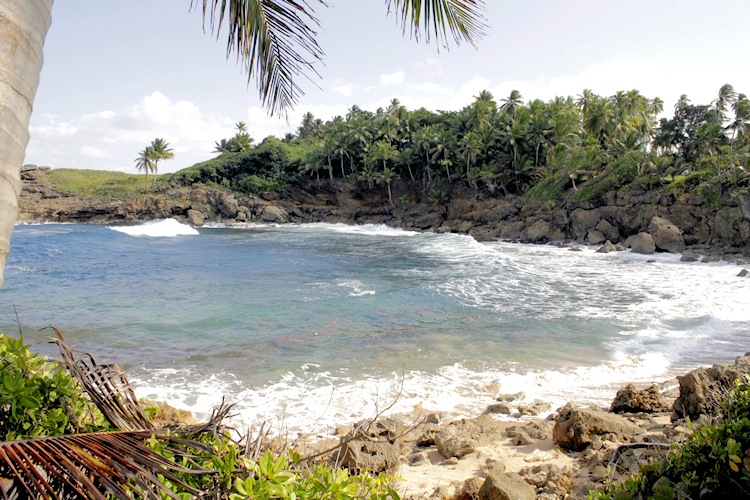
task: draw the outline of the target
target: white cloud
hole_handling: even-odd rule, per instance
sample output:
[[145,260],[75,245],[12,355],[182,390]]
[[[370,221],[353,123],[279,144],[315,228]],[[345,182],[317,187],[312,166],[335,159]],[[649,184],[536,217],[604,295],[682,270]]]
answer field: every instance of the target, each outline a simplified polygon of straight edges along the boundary
[[401,70],[393,73],[385,74],[380,75],[380,80],[381,84],[386,85],[398,85],[404,83],[406,75],[405,72]]
[[111,154],[107,151],[95,147],[89,146],[84,146],[80,148],[79,152],[82,156],[98,160],[111,158]]
[[186,167],[210,157],[216,140],[231,136],[234,132],[234,121],[229,117],[202,111],[196,104],[186,101],[173,101],[160,92],[154,92],[137,103],[118,110],[105,110],[64,118],[42,115],[30,129],[31,138],[27,151],[27,162],[41,161],[55,168],[83,168],[130,171],[137,152],[157,137],[164,138],[175,150],[175,159],[164,163],[161,170],[168,172]]
[[431,58],[424,61],[419,61],[414,63],[414,67],[416,71],[419,75],[434,76],[439,76],[443,74],[443,65],[444,63],[440,60],[435,58]]
[[354,86],[351,84],[344,84],[340,85],[337,85],[333,87],[332,88],[333,91],[338,93],[347,97],[351,97],[353,95],[354,91]]

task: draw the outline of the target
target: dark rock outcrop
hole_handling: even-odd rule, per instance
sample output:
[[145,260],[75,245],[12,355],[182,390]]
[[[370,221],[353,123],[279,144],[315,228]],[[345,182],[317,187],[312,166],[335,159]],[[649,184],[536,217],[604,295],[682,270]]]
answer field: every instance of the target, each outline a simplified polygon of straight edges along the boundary
[[685,250],[686,246],[682,235],[682,231],[670,221],[658,216],[652,218],[648,229],[656,248],[660,250],[675,253],[680,253]]
[[615,413],[647,413],[666,412],[670,410],[670,406],[667,400],[661,394],[658,387],[654,385],[642,390],[638,389],[631,384],[629,384],[618,391],[612,403],[610,410]]

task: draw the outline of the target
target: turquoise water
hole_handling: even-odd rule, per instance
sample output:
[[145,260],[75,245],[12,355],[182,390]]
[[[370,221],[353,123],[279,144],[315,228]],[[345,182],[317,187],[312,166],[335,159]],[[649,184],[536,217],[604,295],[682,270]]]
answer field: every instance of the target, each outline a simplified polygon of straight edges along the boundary
[[620,383],[660,381],[680,370],[726,360],[750,350],[750,280],[737,278],[738,266],[678,262],[678,256],[660,255],[648,258],[625,253],[601,255],[586,247],[577,253],[564,248],[497,243],[481,244],[466,236],[407,232],[379,226],[306,225],[201,228],[197,231],[169,220],[153,224],[116,228],[100,225],[17,225],[3,288],[0,292],[0,331],[16,333],[14,305],[26,337],[46,353],[44,326],[57,325],[75,347],[92,353],[100,362],[116,362],[126,369],[141,396],[156,397],[205,415],[224,395],[237,402],[240,413],[247,422],[264,419],[289,429],[308,430],[365,416],[397,399],[394,411],[409,412],[416,406],[459,414],[479,414],[498,392],[526,391],[527,397],[562,404],[568,400],[607,403]]

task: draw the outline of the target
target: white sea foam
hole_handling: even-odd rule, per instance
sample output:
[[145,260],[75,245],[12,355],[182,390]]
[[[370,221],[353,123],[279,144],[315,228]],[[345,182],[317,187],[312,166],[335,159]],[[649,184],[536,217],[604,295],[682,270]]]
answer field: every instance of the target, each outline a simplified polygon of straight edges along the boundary
[[342,288],[349,290],[348,296],[355,297],[370,295],[375,295],[375,290],[369,290],[365,288],[365,284],[358,280],[338,280],[337,285]]
[[193,380],[195,376],[186,371],[176,373],[172,370],[150,370],[134,380],[139,396],[162,399],[178,407],[193,411],[200,418],[206,418],[224,396],[234,403],[240,419],[246,426],[264,421],[274,425],[276,432],[327,433],[336,425],[371,417],[388,406],[388,414],[411,414],[417,409],[441,412],[454,418],[480,415],[494,401],[498,394],[524,392],[526,396],[520,403],[543,401],[549,403],[553,410],[571,401],[581,404],[609,405],[617,389],[625,383],[647,383],[665,381],[671,376],[669,361],[661,354],[646,354],[639,356],[619,354],[611,361],[595,366],[561,370],[525,370],[522,366],[510,364],[501,369],[470,370],[459,364],[444,367],[433,373],[413,371],[384,378],[365,377],[354,380],[345,373],[333,374],[317,371],[318,365],[306,365],[297,372],[284,375],[280,380],[260,387],[248,387],[231,375],[213,375],[203,380]]
[[355,225],[351,225],[339,223],[309,223],[296,226],[288,226],[303,230],[324,230],[339,233],[362,235],[366,236],[409,237],[422,234],[398,228],[392,228],[388,226],[372,224]]
[[174,219],[166,219],[148,222],[135,226],[108,226],[109,229],[129,235],[137,237],[141,236],[154,237],[173,237],[187,235],[199,235],[198,231],[189,225],[183,224]]

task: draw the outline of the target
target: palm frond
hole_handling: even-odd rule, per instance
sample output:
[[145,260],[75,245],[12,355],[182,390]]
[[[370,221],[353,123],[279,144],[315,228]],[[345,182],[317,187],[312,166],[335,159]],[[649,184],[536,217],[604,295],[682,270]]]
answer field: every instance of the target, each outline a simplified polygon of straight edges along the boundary
[[[228,26],[227,56],[234,54],[247,73],[249,80],[255,77],[262,102],[272,115],[278,113],[284,115],[305,94],[295,79],[310,72],[317,74],[313,64],[324,55],[316,40],[317,33],[314,28],[319,24],[312,8],[303,0],[202,0],[203,20],[208,20],[211,30],[218,35],[225,21]],[[191,0],[191,8],[198,4],[201,0]],[[324,0],[314,0],[319,3],[325,5]]]
[[123,431],[150,430],[153,426],[143,411],[125,374],[116,364],[99,365],[89,353],[82,353],[78,358],[66,343],[60,330],[56,327],[52,327],[57,337],[53,342],[57,344],[67,369],[80,383],[93,402],[112,425]]
[[[154,434],[150,431],[80,434],[50,437],[0,443],[0,489],[3,498],[64,498],[103,499],[110,495],[116,498],[129,499],[136,497],[159,499],[164,495],[175,499],[180,498],[165,484],[165,480],[177,484],[187,492],[197,495],[201,492],[184,483],[175,473],[204,474],[214,474],[211,470],[187,469],[179,466],[144,445],[145,440],[152,438],[166,442],[171,452],[184,456],[189,455],[183,446],[174,444],[173,437],[163,433]],[[200,443],[189,441],[191,447],[210,452],[210,448]]]
[[404,32],[410,31],[412,36],[417,40],[423,37],[428,42],[434,37],[441,46],[449,48],[449,36],[459,46],[464,40],[474,46],[483,38],[486,26],[483,20],[484,2],[480,0],[385,0],[389,12],[394,11],[399,18]]

